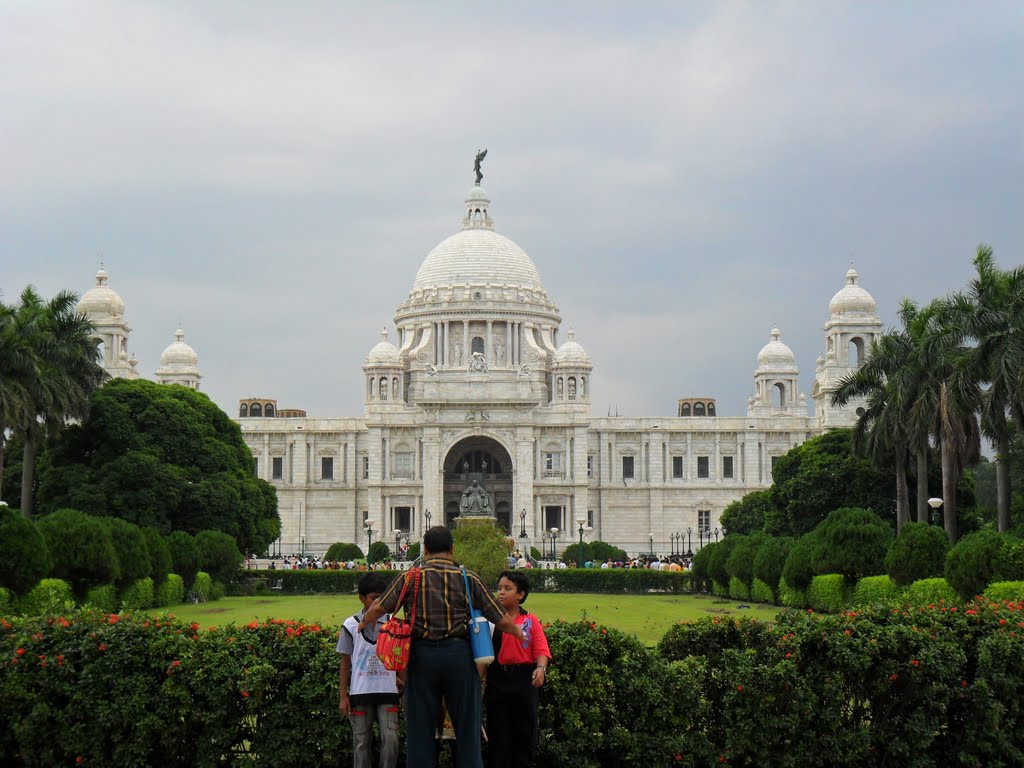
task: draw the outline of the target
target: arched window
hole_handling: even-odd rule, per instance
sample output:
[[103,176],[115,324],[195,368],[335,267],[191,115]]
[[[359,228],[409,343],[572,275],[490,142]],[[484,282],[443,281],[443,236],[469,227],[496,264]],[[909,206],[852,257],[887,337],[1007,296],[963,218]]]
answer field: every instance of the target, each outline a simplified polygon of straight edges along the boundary
[[244,418],[248,416],[248,406],[245,402],[240,405],[239,414],[240,418]]
[[250,408],[250,416],[255,417],[262,417],[262,408],[261,404],[257,403],[253,403]]
[[772,388],[772,405],[776,407],[784,407],[786,404],[785,385],[781,382],[776,382]]
[[680,416],[689,417],[691,414],[691,407],[689,403],[683,403],[680,410]]
[[713,403],[709,403],[707,407],[708,415],[712,417],[716,415],[715,410],[715,404]]
[[275,410],[273,404],[268,403],[265,408],[265,417],[273,417],[275,414]]
[[864,357],[864,340],[859,337],[853,337],[850,339],[849,350],[849,363],[854,366],[859,366],[862,364]]
[[568,388],[568,399],[571,401],[575,401],[577,396],[577,388],[576,381],[575,377],[569,377],[567,386]]
[[705,416],[706,412],[705,407],[703,403],[698,402],[694,404],[693,409],[693,416]]
[[564,396],[564,380],[562,377],[558,377],[557,382],[557,399],[561,400]]
[[399,400],[399,381],[397,377],[392,378],[392,400]]
[[481,337],[473,337],[471,343],[471,353],[477,353],[484,354],[484,339]]
[[379,382],[379,398],[382,402],[388,400],[388,386],[389,388],[388,378],[382,377]]

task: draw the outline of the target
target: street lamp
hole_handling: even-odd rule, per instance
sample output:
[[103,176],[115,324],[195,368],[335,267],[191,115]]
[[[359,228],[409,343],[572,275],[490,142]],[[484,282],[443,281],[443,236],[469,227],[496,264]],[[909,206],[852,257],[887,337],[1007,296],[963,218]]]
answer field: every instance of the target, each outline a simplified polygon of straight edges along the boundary
[[927,500],[928,505],[932,508],[932,525],[940,525],[941,516],[940,509],[943,504],[943,498],[933,497]]
[[577,557],[577,567],[585,567],[586,557],[584,539],[584,534],[590,530],[590,528],[585,526],[586,518],[580,517],[577,518],[579,538],[579,549]]
[[556,544],[557,536],[559,530],[557,527],[553,527],[550,529],[552,550],[551,551],[551,559],[554,560],[557,558]]
[[430,526],[431,514],[428,507],[424,514],[426,523],[426,527],[429,531]]
[[526,529],[526,521],[527,513],[524,507],[520,513],[521,521],[521,532],[519,536],[522,540],[528,538],[528,535]]
[[372,546],[373,526],[376,522],[370,518],[364,522],[367,533],[367,565],[371,564],[372,560],[370,554],[370,549]]
[[687,530],[688,545],[687,552],[687,557],[692,559],[693,555],[692,546],[692,527],[688,527]]
[[715,540],[717,544],[719,536],[720,531],[718,527],[717,526],[714,530]]
[[653,546],[653,542],[654,536],[653,532],[649,532],[649,552],[652,556],[654,552]]

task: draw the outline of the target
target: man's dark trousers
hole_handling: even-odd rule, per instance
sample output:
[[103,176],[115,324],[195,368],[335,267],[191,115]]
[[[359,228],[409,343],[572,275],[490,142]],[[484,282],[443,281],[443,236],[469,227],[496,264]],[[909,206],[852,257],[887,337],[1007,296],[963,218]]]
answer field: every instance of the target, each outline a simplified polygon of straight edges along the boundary
[[413,642],[405,690],[407,709],[407,768],[434,768],[434,733],[438,723],[442,698],[452,719],[456,737],[456,763],[459,768],[482,768],[481,746],[481,681],[473,661],[469,640],[459,638],[438,641],[420,640]]

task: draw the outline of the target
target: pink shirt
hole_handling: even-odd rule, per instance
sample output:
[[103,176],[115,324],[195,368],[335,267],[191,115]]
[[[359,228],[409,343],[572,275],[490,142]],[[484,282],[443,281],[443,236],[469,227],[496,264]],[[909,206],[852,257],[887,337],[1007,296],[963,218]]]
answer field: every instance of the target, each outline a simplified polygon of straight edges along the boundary
[[522,644],[513,636],[509,635],[503,636],[496,663],[505,665],[535,663],[541,656],[551,658],[551,654],[542,625],[537,617],[530,613],[519,613],[515,618],[515,623],[523,628],[523,632],[527,639],[527,648],[523,648]]

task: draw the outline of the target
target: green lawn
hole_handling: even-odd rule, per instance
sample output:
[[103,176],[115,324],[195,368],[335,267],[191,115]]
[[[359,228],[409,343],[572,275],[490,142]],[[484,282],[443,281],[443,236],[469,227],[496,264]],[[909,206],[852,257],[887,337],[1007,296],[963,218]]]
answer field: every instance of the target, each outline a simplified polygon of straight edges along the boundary
[[[554,594],[536,593],[530,596],[526,606],[543,621],[588,619],[633,634],[644,643],[655,644],[673,623],[714,615],[752,616],[765,621],[773,621],[780,608],[753,604],[741,610],[737,601],[718,601],[714,598],[702,596],[646,595]],[[232,623],[239,624],[270,618],[298,619],[336,628],[348,616],[358,612],[360,605],[356,595],[313,595],[305,596],[228,597],[218,601],[199,605],[177,605],[170,612],[186,622],[197,622],[204,628]],[[150,611],[154,614],[167,612],[161,609]]]

